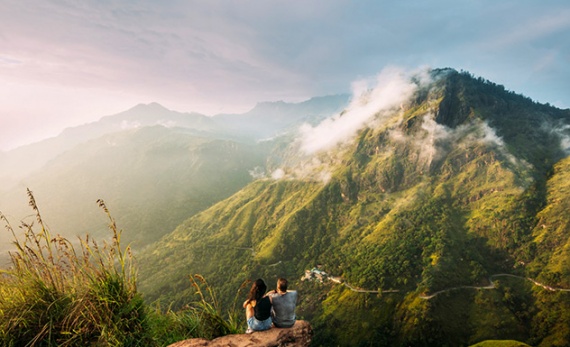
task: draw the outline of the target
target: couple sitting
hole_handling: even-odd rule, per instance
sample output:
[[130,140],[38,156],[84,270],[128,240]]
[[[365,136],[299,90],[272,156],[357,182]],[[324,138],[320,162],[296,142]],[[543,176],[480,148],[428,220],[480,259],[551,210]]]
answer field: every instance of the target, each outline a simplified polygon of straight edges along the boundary
[[295,310],[297,299],[297,291],[287,291],[288,280],[280,277],[277,282],[277,289],[266,293],[267,286],[261,278],[254,282],[246,300],[243,305],[245,309],[248,327],[246,333],[270,329],[273,326],[280,328],[291,328],[296,322]]

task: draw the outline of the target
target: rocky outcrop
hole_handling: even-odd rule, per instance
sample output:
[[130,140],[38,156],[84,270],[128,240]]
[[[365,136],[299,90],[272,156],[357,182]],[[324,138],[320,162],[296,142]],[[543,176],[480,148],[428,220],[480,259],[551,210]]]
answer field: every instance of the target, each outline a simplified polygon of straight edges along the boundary
[[254,332],[250,334],[239,334],[229,335],[210,340],[198,338],[181,341],[170,345],[167,347],[260,347],[308,347],[310,343],[313,333],[312,328],[307,321],[297,321],[295,325],[291,328],[272,328],[266,331]]

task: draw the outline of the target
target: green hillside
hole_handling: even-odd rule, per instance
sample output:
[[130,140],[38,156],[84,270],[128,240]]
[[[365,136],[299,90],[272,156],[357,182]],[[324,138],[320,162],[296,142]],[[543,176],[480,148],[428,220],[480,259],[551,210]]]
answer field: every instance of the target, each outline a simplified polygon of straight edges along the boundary
[[[389,113],[379,112],[376,120],[360,130],[353,141],[310,157],[287,158],[281,162],[297,165],[283,170],[291,173],[311,166],[313,174],[277,180],[258,180],[222,202],[182,223],[171,233],[139,255],[142,289],[147,299],[182,306],[194,296],[187,276],[198,272],[206,277],[229,308],[242,282],[260,277],[272,284],[278,276],[288,276],[302,295],[298,316],[310,320],[315,330],[315,346],[463,346],[486,340],[517,340],[538,346],[569,345],[568,293],[543,287],[570,288],[567,263],[568,217],[564,212],[569,200],[565,141],[569,138],[570,112],[535,103],[494,83],[449,69],[430,71],[431,83],[419,82],[411,99]],[[329,275],[342,277],[343,284],[299,281],[306,270],[318,266]],[[281,152],[294,157],[295,144]],[[318,180],[327,171],[329,180]]]
[[263,146],[200,136],[187,129],[155,126],[114,133],[80,144],[49,162],[38,172],[22,180],[18,186],[0,197],[0,210],[14,217],[14,224],[22,216],[29,215],[26,199],[25,188],[32,189],[43,211],[49,218],[50,227],[67,236],[89,234],[96,236],[106,234],[106,227],[100,216],[96,203],[97,199],[104,199],[118,217],[117,221],[125,231],[124,236],[125,242],[134,242],[135,249],[157,240],[190,216],[229,196],[253,180],[250,171],[264,164],[267,151]]

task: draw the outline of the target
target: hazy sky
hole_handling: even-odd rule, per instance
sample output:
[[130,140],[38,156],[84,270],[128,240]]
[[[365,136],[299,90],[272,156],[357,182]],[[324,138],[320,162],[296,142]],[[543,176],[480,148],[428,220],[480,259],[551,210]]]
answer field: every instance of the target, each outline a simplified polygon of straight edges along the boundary
[[570,2],[566,0],[443,0],[367,1],[320,0],[316,1],[228,0],[140,0],[0,0],[0,151],[37,139],[57,135],[64,127],[82,124],[123,111],[139,103],[158,102],[173,110],[210,114],[247,111],[259,101],[302,101],[312,96],[349,92],[353,81],[374,77],[388,65],[411,69],[424,66],[464,69],[539,101],[565,108],[570,107]]

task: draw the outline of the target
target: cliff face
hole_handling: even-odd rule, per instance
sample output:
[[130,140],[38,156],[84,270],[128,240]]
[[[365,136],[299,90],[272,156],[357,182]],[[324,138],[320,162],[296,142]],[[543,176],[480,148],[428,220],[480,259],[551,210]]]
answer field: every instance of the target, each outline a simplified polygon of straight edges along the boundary
[[223,336],[210,341],[202,338],[191,339],[182,341],[172,344],[168,347],[251,347],[309,347],[313,333],[311,325],[306,321],[297,321],[293,327],[287,329],[275,328],[265,331],[256,332],[249,334],[239,334]]

